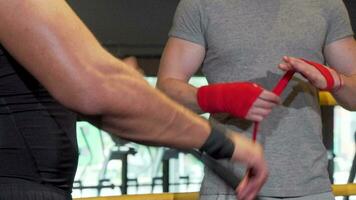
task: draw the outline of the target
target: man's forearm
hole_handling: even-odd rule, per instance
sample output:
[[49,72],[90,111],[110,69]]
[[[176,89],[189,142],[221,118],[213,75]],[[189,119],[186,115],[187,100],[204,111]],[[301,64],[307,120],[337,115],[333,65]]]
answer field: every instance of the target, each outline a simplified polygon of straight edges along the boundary
[[197,91],[198,89],[191,85],[183,81],[171,78],[166,78],[168,79],[160,80],[158,82],[157,87],[161,90],[171,98],[188,108],[199,114],[203,113],[203,112],[198,104],[197,99]]
[[210,127],[207,121],[201,118],[182,106],[176,103],[157,90],[151,87],[142,79],[130,76],[124,76],[121,71],[121,75],[108,74],[96,88],[97,94],[101,98],[96,101],[97,113],[92,113],[93,116],[97,115],[101,116],[101,128],[119,136],[128,139],[144,143],[165,145],[180,148],[197,148],[201,146],[208,136],[210,131]]
[[327,63],[335,69],[341,76],[344,81],[344,86],[339,89],[333,93],[333,95],[339,104],[347,109],[352,110],[356,110],[356,67],[356,40],[351,36],[346,38],[335,41],[328,45],[324,49],[324,53]]

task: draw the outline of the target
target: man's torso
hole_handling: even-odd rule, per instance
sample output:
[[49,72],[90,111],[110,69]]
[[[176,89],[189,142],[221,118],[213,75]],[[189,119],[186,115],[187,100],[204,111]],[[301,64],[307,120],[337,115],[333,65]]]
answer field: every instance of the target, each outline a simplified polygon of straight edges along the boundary
[[[270,90],[275,86],[284,73],[276,67],[281,61],[282,56],[287,55],[304,58],[322,63],[324,62],[323,51],[329,32],[328,10],[327,12],[324,0],[217,0],[194,0],[198,5],[199,21],[204,37],[204,45],[206,49],[206,55],[202,66],[202,70],[209,83],[241,81],[255,82]],[[270,176],[260,194],[268,196],[294,196],[319,193],[330,191],[330,183],[328,179],[326,153],[321,136],[321,120],[316,89],[310,86],[302,76],[296,74],[282,95],[283,104],[277,107],[261,124],[259,141],[264,144],[266,158],[270,169]],[[230,194],[234,192],[211,172],[207,169],[201,190],[202,194]],[[252,132],[252,123],[221,114],[214,117],[231,128],[248,134]],[[170,35],[193,41],[195,39],[187,37],[188,33],[180,34],[180,29],[173,26]],[[243,168],[226,161],[221,162],[234,169],[236,173],[242,176],[245,172]]]

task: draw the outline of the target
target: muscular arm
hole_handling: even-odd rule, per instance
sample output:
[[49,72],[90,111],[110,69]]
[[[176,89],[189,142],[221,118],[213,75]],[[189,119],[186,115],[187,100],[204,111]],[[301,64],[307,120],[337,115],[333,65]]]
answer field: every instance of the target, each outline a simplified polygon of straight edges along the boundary
[[[196,88],[188,83],[190,77],[198,70],[202,63],[205,55],[205,50],[203,46],[184,40],[173,37],[172,36],[168,41],[162,57],[158,77],[158,87],[169,96],[197,113],[203,113],[204,108],[199,105],[197,94],[201,88]],[[243,117],[249,120],[256,121],[261,121],[270,113],[272,108],[279,102],[279,98],[271,92],[262,89],[262,93],[257,98],[252,105],[248,105],[248,99],[244,99],[237,95],[233,96],[235,94],[239,94],[239,89],[244,88],[244,86],[235,82],[233,86],[227,90],[223,90],[223,88],[217,88],[217,92],[220,96],[216,98],[220,100],[215,101],[216,94],[210,90],[205,93],[208,101],[212,101],[214,106],[216,106],[217,101],[224,99],[223,104],[229,108],[234,107],[234,105],[243,105],[241,106],[236,106],[236,109],[222,109],[223,111],[231,114],[234,116]],[[242,110],[242,107],[249,107],[246,115],[236,114]],[[248,90],[244,90],[244,95],[247,95]],[[230,102],[231,98],[235,101]],[[254,96],[251,91],[250,95]],[[226,86],[221,86],[226,88]]]
[[187,83],[189,80],[199,68],[203,60],[205,55],[205,51],[204,47],[194,43],[188,41],[173,37],[168,40],[161,61],[158,76],[158,80],[157,87],[163,91],[169,96],[180,103],[198,113],[202,113],[203,112],[199,106],[196,99],[197,93],[197,88]]
[[340,105],[349,110],[356,110],[356,49],[356,41],[351,37],[347,37],[349,38],[342,39],[327,45],[324,51],[326,57],[327,63],[335,69],[339,73],[340,73],[344,81],[345,85],[337,91],[332,93],[335,98]]
[[69,108],[88,116],[97,116],[101,118],[102,128],[127,139],[182,148],[200,147],[207,137],[210,130],[208,123],[172,101],[148,85],[140,74],[112,56],[104,50],[86,27],[63,0],[2,0],[0,4],[0,39],[1,43],[35,78],[39,80],[58,101]]
[[[140,73],[112,56],[104,50],[86,27],[63,0],[1,0],[0,5],[0,42],[51,94],[58,101],[69,108],[93,119],[100,119],[100,127],[109,132],[131,140],[147,143],[182,148],[200,148],[210,135],[211,127],[206,121],[174,102],[157,90],[149,86]],[[256,176],[250,177],[249,185],[239,187],[243,199],[253,199],[266,179],[267,175],[267,168],[264,160],[261,146],[238,134],[233,134],[230,138],[235,147],[232,157],[233,160],[243,162],[256,171]]]

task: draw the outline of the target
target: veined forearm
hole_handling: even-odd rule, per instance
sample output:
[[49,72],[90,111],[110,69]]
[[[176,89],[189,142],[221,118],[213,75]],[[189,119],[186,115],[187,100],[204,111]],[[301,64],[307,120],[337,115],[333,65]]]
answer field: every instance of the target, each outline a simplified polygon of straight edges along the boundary
[[199,106],[197,100],[197,88],[185,82],[171,78],[168,78],[163,80],[159,80],[157,87],[161,90],[171,98],[188,108],[199,114],[204,113]]
[[103,101],[98,103],[103,106],[98,114],[101,115],[101,128],[109,132],[124,138],[144,143],[165,145],[180,148],[199,148],[209,135],[210,127],[207,122],[187,109],[171,100],[160,92],[151,87],[143,80],[126,76],[120,75],[108,79],[101,90],[100,95]]

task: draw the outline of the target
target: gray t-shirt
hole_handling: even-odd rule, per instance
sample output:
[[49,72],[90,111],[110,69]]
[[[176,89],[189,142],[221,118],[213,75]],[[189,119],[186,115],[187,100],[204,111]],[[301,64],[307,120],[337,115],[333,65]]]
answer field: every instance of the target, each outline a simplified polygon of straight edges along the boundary
[[[353,35],[345,6],[341,0],[181,0],[176,12],[172,28],[169,35],[199,44],[205,47],[206,55],[202,66],[202,70],[209,83],[240,81],[247,81],[256,82],[270,90],[274,87],[283,74],[277,67],[283,55],[301,57],[321,63],[325,62],[323,52],[325,46],[337,40]],[[320,193],[331,190],[327,169],[327,160],[326,151],[323,145],[321,135],[321,120],[317,92],[302,76],[296,74],[282,95],[283,104],[274,109],[272,113],[260,124],[259,141],[264,144],[265,155],[269,165],[270,173],[269,179],[261,191],[261,196],[289,197]],[[234,194],[232,190],[207,168],[201,191],[202,195],[217,194]],[[227,115],[216,115],[215,118],[235,130],[241,131],[250,136],[252,131],[252,122],[237,119]],[[222,160],[223,164],[233,169],[238,174],[242,176],[246,170],[237,164]]]

